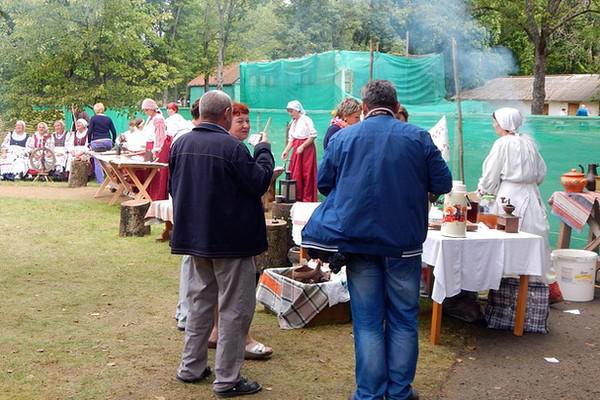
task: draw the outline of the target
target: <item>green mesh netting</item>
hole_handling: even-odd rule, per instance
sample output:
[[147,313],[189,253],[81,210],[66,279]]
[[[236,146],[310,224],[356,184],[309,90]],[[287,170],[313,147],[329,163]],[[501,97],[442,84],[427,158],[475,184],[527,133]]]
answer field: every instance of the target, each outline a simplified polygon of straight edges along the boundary
[[[268,62],[240,63],[240,93],[241,101],[254,108],[273,109],[284,109],[289,100],[299,100],[307,110],[331,110],[346,96],[360,97],[360,90],[369,79],[370,54],[366,52],[340,51],[331,51],[301,58]],[[405,58],[381,53],[374,53],[373,74],[374,79],[388,79],[396,85],[400,101],[404,104],[424,104],[441,102],[446,94],[445,88],[443,59],[441,55]]]
[[[546,179],[540,188],[543,200],[549,199],[553,192],[564,190],[559,182],[560,176],[580,164],[586,167],[588,163],[600,163],[600,154],[597,150],[600,146],[600,117],[564,117],[530,116],[525,119],[525,124],[522,131],[534,137],[545,160],[548,168]],[[491,113],[493,109],[487,103],[465,102],[462,108],[470,111],[463,114],[464,158],[465,181],[469,190],[475,190],[483,162],[496,138],[492,124]],[[285,127],[290,118],[284,110],[279,111],[251,108],[252,133],[264,127],[268,118],[273,119],[269,134],[276,160],[276,165],[284,165],[280,157],[286,142]],[[454,144],[456,120],[455,105],[450,103],[441,103],[433,106],[409,107],[410,123],[429,129],[445,114],[448,119],[450,142]],[[317,142],[317,154],[319,161],[323,154],[322,140],[332,117],[330,113],[322,111],[309,111],[308,114],[313,120],[318,133]],[[551,214],[549,206],[546,204],[551,226],[550,245],[555,246],[558,233],[559,219]],[[587,231],[580,234],[574,233],[571,246],[577,248],[583,248],[587,238]],[[451,159],[449,164],[454,174],[458,172],[457,147],[451,144]]]

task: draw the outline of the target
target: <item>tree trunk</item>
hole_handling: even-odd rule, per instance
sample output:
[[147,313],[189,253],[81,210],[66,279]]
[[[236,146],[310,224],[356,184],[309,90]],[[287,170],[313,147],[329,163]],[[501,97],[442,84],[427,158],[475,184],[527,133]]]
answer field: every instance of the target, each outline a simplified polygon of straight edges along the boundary
[[545,94],[546,96],[545,87],[545,82],[546,70],[545,72],[547,50],[546,47],[546,40],[542,35],[535,44],[535,54],[534,75],[532,99],[531,113],[535,115],[540,115],[544,113]]
[[145,215],[150,205],[150,201],[146,200],[130,200],[122,203],[121,208],[120,223],[119,236],[143,236],[150,234],[151,228],[145,225],[144,220]]
[[219,42],[218,49],[218,53],[216,73],[217,84],[216,89],[219,90],[223,90],[223,72],[225,52],[225,46],[227,45],[220,40]]
[[73,159],[71,163],[69,176],[68,181],[68,187],[73,188],[87,186],[90,168],[90,161],[84,160]]

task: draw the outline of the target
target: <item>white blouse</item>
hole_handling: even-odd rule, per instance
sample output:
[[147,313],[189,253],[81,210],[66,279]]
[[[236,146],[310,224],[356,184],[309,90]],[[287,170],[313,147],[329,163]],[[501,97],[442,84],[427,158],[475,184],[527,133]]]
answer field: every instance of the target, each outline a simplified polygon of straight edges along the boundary
[[317,132],[314,126],[313,122],[311,118],[305,115],[301,115],[297,120],[292,120],[289,129],[289,135],[288,133],[289,140],[296,139],[300,139],[317,138]]
[[165,119],[166,126],[167,130],[167,134],[171,135],[171,136],[175,137],[180,134],[186,133],[192,130],[194,126],[191,121],[186,120],[182,115],[177,113]]

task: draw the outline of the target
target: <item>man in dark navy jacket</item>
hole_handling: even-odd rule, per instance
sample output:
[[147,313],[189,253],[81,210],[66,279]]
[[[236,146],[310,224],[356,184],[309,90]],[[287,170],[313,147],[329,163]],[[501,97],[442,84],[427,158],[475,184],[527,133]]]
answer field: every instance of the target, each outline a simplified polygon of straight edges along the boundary
[[200,124],[173,144],[169,160],[170,176],[170,192],[173,198],[174,225],[171,242],[172,253],[192,255],[194,266],[190,277],[188,297],[191,303],[185,330],[185,344],[177,376],[180,381],[194,383],[206,378],[212,373],[207,364],[208,341],[212,323],[214,305],[219,304],[219,334],[215,364],[215,380],[212,387],[217,396],[230,397],[254,393],[261,390],[260,384],[240,376],[240,370],[244,358],[245,338],[255,309],[255,266],[253,257],[267,250],[266,229],[261,197],[268,189],[274,168],[274,161],[268,142],[261,142],[254,148],[254,158],[244,144],[228,133],[232,119],[230,97],[222,91],[210,91],[200,99]]
[[418,351],[417,324],[422,245],[427,235],[428,193],[441,194],[449,192],[452,186],[451,174],[428,132],[416,126],[399,121],[395,117],[399,107],[395,87],[388,81],[371,81],[362,89],[364,121],[343,129],[332,138],[319,167],[318,178],[318,190],[328,197],[314,212],[302,231],[302,243],[304,247],[345,254],[352,313],[356,365],[355,369],[356,389],[352,396],[353,400],[374,399],[402,400],[419,398],[411,384],[415,375]]

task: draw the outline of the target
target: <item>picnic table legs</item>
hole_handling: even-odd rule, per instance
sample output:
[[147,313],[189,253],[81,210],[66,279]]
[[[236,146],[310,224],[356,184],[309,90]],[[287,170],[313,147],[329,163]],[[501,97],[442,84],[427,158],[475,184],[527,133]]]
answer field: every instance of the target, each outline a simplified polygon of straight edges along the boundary
[[441,333],[442,308],[442,304],[435,302],[437,301],[432,301],[432,315],[430,337],[430,343],[433,345],[438,345]]
[[521,336],[523,335],[527,301],[528,293],[528,289],[529,275],[520,275],[519,290],[517,299],[515,321],[513,334],[516,336]]
[[151,197],[146,190],[152,180],[158,171],[159,170],[155,168],[151,169],[143,184],[136,175],[133,168],[127,168],[128,174],[129,172],[130,177],[134,184],[138,189],[138,193],[135,197],[136,200],[140,200],[144,199],[152,201]]

